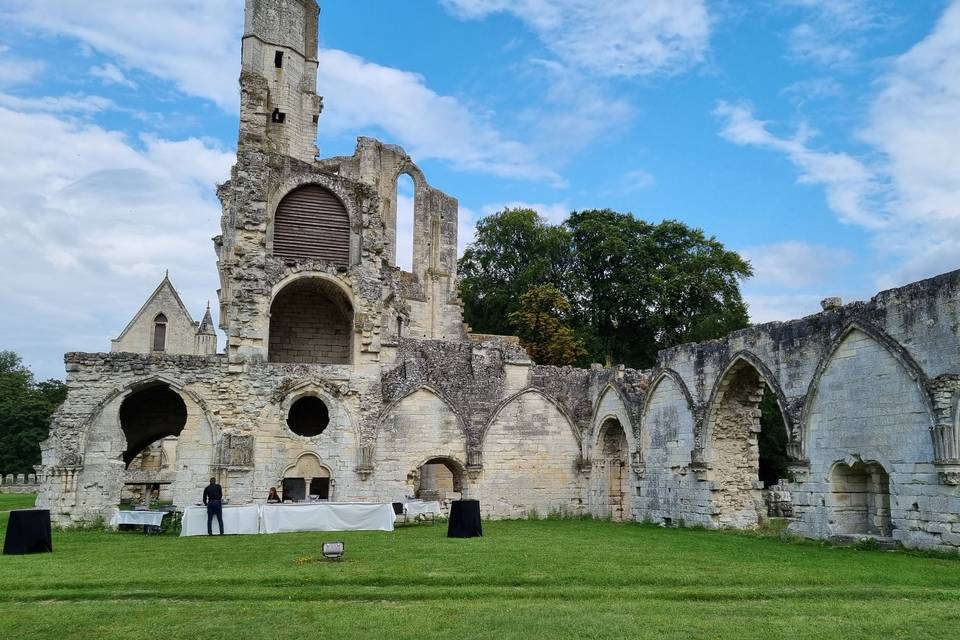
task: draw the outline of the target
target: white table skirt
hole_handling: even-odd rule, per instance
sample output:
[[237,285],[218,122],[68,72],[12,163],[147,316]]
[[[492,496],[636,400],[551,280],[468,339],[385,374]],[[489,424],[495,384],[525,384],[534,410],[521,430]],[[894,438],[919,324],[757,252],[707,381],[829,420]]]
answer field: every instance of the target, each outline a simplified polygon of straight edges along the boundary
[[110,520],[110,526],[115,528],[121,524],[128,525],[141,525],[160,526],[163,518],[166,513],[158,511],[122,511],[118,509],[112,513]]
[[441,516],[441,507],[439,501],[421,501],[411,501],[404,503],[404,511],[408,517],[415,517],[422,514],[433,514],[436,516]]
[[[260,518],[260,506],[255,504],[247,505],[222,505],[222,512],[225,534],[258,534],[260,530],[259,522]],[[207,510],[205,506],[190,506],[185,508],[182,520],[181,536],[195,536],[207,534]],[[219,533],[219,524],[215,517],[212,523],[212,529],[215,535]]]
[[351,503],[326,503],[305,504],[269,504],[261,506],[261,532],[266,533],[276,533],[300,531],[354,531],[369,530],[394,531],[395,515],[391,504]]

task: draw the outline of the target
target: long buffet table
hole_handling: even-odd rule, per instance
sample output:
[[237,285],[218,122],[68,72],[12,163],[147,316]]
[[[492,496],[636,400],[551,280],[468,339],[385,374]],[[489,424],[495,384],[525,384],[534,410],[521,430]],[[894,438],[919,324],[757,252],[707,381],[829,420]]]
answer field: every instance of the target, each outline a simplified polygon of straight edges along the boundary
[[[390,503],[367,503],[320,502],[316,503],[226,505],[222,506],[225,534],[277,533],[299,531],[336,531],[369,530],[392,531],[396,516]],[[189,506],[184,511],[180,536],[207,535],[207,514],[205,506]],[[212,525],[213,533],[219,533],[219,527],[215,517]]]

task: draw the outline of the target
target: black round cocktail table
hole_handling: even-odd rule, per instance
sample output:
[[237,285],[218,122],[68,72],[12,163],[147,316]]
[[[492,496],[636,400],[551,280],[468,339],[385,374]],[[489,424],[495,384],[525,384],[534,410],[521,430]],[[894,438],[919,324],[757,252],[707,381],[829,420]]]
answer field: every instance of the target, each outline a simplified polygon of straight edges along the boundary
[[465,500],[456,500],[451,503],[447,537],[465,538],[482,536],[482,529],[480,511],[480,504],[478,500],[463,499]]
[[24,509],[9,512],[9,516],[3,550],[3,555],[16,555],[47,552],[52,552],[52,545],[50,511],[46,509]]

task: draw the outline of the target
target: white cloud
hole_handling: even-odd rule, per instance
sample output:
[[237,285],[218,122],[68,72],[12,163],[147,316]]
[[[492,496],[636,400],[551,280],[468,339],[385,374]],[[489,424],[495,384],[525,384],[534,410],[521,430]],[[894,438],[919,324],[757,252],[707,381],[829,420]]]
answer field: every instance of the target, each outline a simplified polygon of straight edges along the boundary
[[103,97],[78,93],[60,96],[48,96],[33,98],[26,98],[0,93],[0,106],[20,111],[55,113],[67,113],[88,115],[111,109],[117,109],[116,105],[112,100]]
[[816,294],[778,293],[755,293],[745,287],[743,295],[748,308],[751,323],[757,324],[775,321],[785,321],[803,317],[817,313],[821,311],[820,300],[828,296],[821,296]]
[[839,216],[841,220],[876,229],[887,225],[886,217],[876,209],[875,205],[883,190],[871,169],[858,159],[848,154],[813,149],[809,144],[812,132],[803,126],[792,137],[779,137],[768,130],[768,122],[760,120],[754,116],[752,107],[746,102],[732,103],[720,101],[713,113],[723,122],[720,135],[731,142],[743,146],[756,146],[784,153],[800,171],[798,182],[805,184],[819,185],[824,187],[829,205]]
[[878,273],[876,287],[889,288],[960,267],[960,164],[955,161],[960,144],[960,0],[954,0],[946,9],[931,34],[892,62],[888,72],[883,76],[859,137],[872,147],[865,161],[847,154],[816,150],[810,146],[810,133],[803,128],[793,137],[778,137],[769,131],[769,124],[756,118],[748,104],[720,103],[715,112],[722,122],[721,135],[736,144],[754,146],[784,153],[800,170],[800,181],[824,186],[828,204],[841,220],[863,226],[872,236],[873,249],[893,265]]
[[136,148],[122,134],[78,121],[43,113],[25,113],[0,106],[0,126],[5,132],[0,151],[0,191],[5,195],[0,201],[0,271],[17,277],[0,279],[0,295],[6,312],[0,317],[0,334],[6,338],[4,347],[20,350],[41,376],[62,376],[59,354],[69,350],[103,351],[168,269],[192,312],[199,315],[207,299],[214,299],[217,286],[211,237],[218,231],[219,207],[213,194],[212,183],[225,178],[234,155],[197,139],[177,141],[146,138]]
[[571,208],[564,202],[548,203],[538,203],[514,200],[516,201],[512,201],[486,204],[481,209],[483,217],[509,209],[529,209],[537,212],[539,216],[549,223],[556,225],[564,222],[571,212]]
[[627,172],[622,179],[623,189],[623,193],[632,193],[649,188],[655,184],[655,177],[650,173],[642,169],[636,169]]
[[856,62],[860,51],[866,42],[863,34],[889,22],[881,8],[882,4],[874,0],[787,0],[783,5],[802,9],[806,19],[791,30],[787,38],[789,52],[794,59],[834,67],[848,66]]
[[5,45],[0,45],[0,86],[9,86],[23,84],[33,81],[44,69],[46,65],[43,61],[25,59],[11,53],[11,48]]
[[482,172],[504,177],[544,180],[557,184],[562,181],[555,172],[542,165],[533,150],[526,144],[507,138],[487,119],[471,111],[454,97],[437,94],[427,86],[423,77],[417,74],[379,65],[340,50],[323,50],[320,54],[318,85],[324,87],[325,109],[322,117],[324,131],[331,133],[355,133],[365,128],[378,127],[419,161],[434,159],[444,161],[461,170]]
[[643,2],[625,2],[621,0],[442,0],[442,4],[452,13],[462,19],[479,19],[498,12],[510,13],[527,24],[537,35],[545,47],[568,65],[602,77],[632,77],[681,71],[703,62],[709,45],[710,17],[703,0],[647,0]]
[[23,28],[75,38],[98,52],[117,58],[126,67],[138,68],[174,83],[183,93],[211,100],[228,112],[237,112],[239,103],[238,87],[240,40],[243,17],[243,3],[239,0],[166,0],[162,2],[142,2],[126,11],[114,0],[7,0],[0,10],[0,20]]
[[827,282],[832,272],[850,262],[852,257],[848,251],[838,248],[802,242],[792,241],[745,248],[739,251],[742,256],[750,261],[755,275],[749,280],[752,287],[785,287],[793,289]]
[[90,68],[88,73],[93,77],[98,79],[105,84],[109,85],[113,84],[133,88],[137,87],[136,83],[126,77],[124,73],[115,65],[111,63],[106,63],[99,66],[94,66]]

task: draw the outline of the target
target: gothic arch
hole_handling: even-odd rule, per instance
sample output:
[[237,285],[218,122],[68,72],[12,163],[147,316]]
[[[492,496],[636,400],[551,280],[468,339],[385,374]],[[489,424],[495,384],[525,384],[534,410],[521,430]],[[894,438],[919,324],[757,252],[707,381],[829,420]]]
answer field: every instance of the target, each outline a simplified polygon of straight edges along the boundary
[[[634,429],[633,421],[630,414],[627,403],[620,389],[612,383],[608,383],[601,392],[593,408],[590,442],[590,447],[595,449],[602,434],[603,425],[611,418],[616,419],[620,424],[627,438],[630,451],[637,451],[637,433]],[[607,411],[601,416],[600,411],[607,394],[613,392],[620,407],[614,407],[620,411]]]
[[398,397],[385,407],[384,407],[377,420],[374,437],[375,441],[379,436],[384,421],[402,401],[420,391],[425,391],[437,397],[451,412],[456,418],[458,424],[465,438],[469,438],[469,431],[462,416],[453,403],[440,391],[434,387],[429,385],[419,385]]
[[564,417],[571,431],[578,443],[582,441],[581,435],[569,413],[560,402],[548,395],[538,388],[534,387],[526,387],[506,398],[499,404],[485,424],[480,435],[480,446],[483,446],[490,428],[499,416],[502,410],[524,394],[532,393],[540,396],[557,409]]
[[899,343],[880,328],[870,323],[860,320],[852,320],[843,327],[831,344],[826,354],[820,360],[809,385],[801,414],[802,430],[801,444],[804,458],[806,458],[809,446],[811,412],[819,392],[821,379],[833,360],[837,351],[853,331],[859,331],[882,347],[898,362],[905,372],[914,382],[926,408],[932,437],[935,424],[935,414],[933,402],[928,391],[928,378],[919,365],[907,351]]
[[695,404],[692,396],[682,377],[675,370],[668,368],[654,369],[652,380],[644,396],[643,402],[644,402],[641,414],[641,430],[643,427],[643,420],[645,417],[653,395],[663,380],[667,378],[671,379],[681,392],[686,400],[687,406],[691,413],[695,415]]
[[[797,438],[793,420],[788,410],[789,406],[784,393],[777,378],[761,359],[750,351],[742,350],[734,354],[722,372],[716,379],[706,406],[706,412],[695,441],[695,454],[702,456],[712,437],[712,424],[714,420],[716,408],[722,401],[731,374],[740,367],[749,366],[756,372],[761,382],[769,388],[775,397],[784,423],[789,443],[795,443]],[[802,434],[798,437],[802,442]]]

